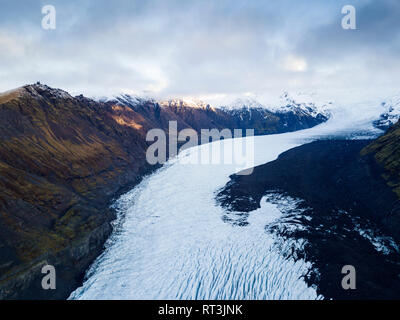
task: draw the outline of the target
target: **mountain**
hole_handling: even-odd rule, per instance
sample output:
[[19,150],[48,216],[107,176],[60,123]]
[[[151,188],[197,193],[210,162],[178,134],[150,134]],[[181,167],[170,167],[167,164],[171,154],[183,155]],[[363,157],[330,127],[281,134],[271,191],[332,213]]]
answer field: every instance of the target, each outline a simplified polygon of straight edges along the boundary
[[279,104],[275,107],[271,107],[271,111],[281,113],[289,113],[291,112],[299,114],[303,114],[315,117],[325,117],[329,118],[330,114],[330,109],[334,103],[330,102],[314,102],[312,96],[303,94],[298,94],[294,99],[289,93],[285,92],[281,95]]
[[241,98],[237,99],[232,102],[222,106],[220,108],[227,110],[233,110],[252,109],[257,110],[264,109],[274,113],[281,114],[288,113],[301,114],[315,117],[322,116],[328,118],[330,117],[330,110],[333,104],[332,102],[315,102],[312,95],[298,94],[294,97],[287,92],[284,92],[275,103],[263,104],[252,98]]
[[382,107],[385,111],[381,114],[379,119],[375,121],[374,122],[375,127],[380,128],[378,129],[386,130],[400,119],[400,96],[395,96],[389,99],[388,99],[381,104]]
[[[104,243],[111,231],[111,223],[116,213],[108,208],[110,198],[117,194],[119,189],[135,180],[147,170],[144,152],[147,146],[144,139],[144,132],[138,130],[140,124],[134,121],[133,111],[114,106],[97,103],[83,97],[73,97],[61,90],[41,85],[29,85],[0,95],[0,290],[0,298],[63,298],[80,283],[83,272],[100,252]],[[47,263],[54,265],[58,273],[57,290],[51,292],[40,289],[41,267]]]
[[[105,241],[112,230],[111,223],[117,213],[109,206],[113,199],[139,181],[143,175],[156,168],[146,162],[145,154],[147,149],[146,134],[151,128],[161,128],[168,133],[169,121],[177,121],[178,129],[191,128],[198,132],[202,129],[217,129],[254,128],[257,134],[264,134],[291,131],[312,126],[325,121],[327,117],[316,117],[303,113],[274,113],[265,109],[250,108],[238,112],[225,110],[202,104],[194,106],[184,101],[174,100],[163,102],[124,95],[110,100],[97,101],[81,96],[74,97],[62,90],[37,83],[0,94],[0,299],[20,298],[29,299],[57,299],[66,298],[72,290],[80,284],[85,271],[93,260],[101,253]],[[53,291],[41,290],[41,267],[46,264],[54,265],[57,271],[57,289]]]
[[164,124],[163,128],[167,128],[166,121],[174,120],[178,121],[178,129],[180,128],[179,123],[186,127],[192,128],[199,132],[202,129],[210,129],[214,128],[221,129],[246,129],[253,128],[256,135],[279,133],[299,130],[312,127],[325,121],[330,117],[327,105],[320,107],[313,103],[297,103],[292,100],[286,100],[283,107],[276,108],[266,107],[254,100],[236,100],[232,103],[226,106],[214,107],[202,101],[182,99],[172,99],[165,101],[159,101],[123,94],[108,101],[123,105],[127,105],[136,111],[142,114],[148,114],[148,109],[156,109],[160,111],[160,116],[159,121]]
[[[308,128],[325,121],[331,116],[329,110],[331,104],[318,104],[311,101],[311,97],[307,102],[299,102],[292,98],[286,91],[280,98],[278,102],[274,105],[264,105],[253,99],[238,99],[227,105],[220,108],[235,117],[238,122],[246,124],[248,126],[255,126],[258,130],[256,128],[256,134],[264,134],[269,133],[267,128],[262,129],[262,123],[272,115],[277,118],[277,124],[278,132],[302,130],[300,129]],[[256,124],[261,123],[261,128]]]

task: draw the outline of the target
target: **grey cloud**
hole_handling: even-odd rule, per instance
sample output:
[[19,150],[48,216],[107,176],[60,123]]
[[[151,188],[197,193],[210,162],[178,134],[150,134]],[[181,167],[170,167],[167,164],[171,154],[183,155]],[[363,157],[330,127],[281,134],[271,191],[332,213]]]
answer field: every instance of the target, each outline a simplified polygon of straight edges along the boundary
[[[128,90],[139,93],[144,92],[158,96],[178,95],[239,94],[247,92],[262,93],[269,91],[276,93],[285,90],[324,92],[328,95],[340,95],[353,85],[351,92],[357,91],[359,96],[366,94],[385,95],[395,90],[397,85],[399,34],[399,21],[400,5],[396,0],[373,1],[366,0],[310,1],[221,0],[185,1],[180,0],[114,1],[95,0],[87,1],[51,1],[57,10],[57,30],[43,31],[40,26],[40,9],[47,1],[0,1],[0,91],[37,80],[78,93],[102,96]],[[340,26],[342,6],[352,2],[357,9],[358,31],[344,30]],[[371,93],[370,83],[377,89]]]

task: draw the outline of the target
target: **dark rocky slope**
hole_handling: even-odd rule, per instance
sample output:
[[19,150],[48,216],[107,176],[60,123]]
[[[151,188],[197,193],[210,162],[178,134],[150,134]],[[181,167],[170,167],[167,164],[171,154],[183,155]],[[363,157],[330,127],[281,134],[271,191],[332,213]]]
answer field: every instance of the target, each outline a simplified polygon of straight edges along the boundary
[[[110,199],[124,186],[134,181],[147,170],[144,154],[146,144],[141,133],[128,123],[119,123],[120,115],[118,109],[82,98],[76,99],[61,91],[41,86],[26,86],[1,97],[0,114],[0,278],[0,298],[65,298],[71,290],[79,284],[83,272],[99,253],[111,230],[110,222],[115,216],[108,206]],[[57,271],[57,290],[45,291],[41,289],[41,268],[46,263],[53,264]]]
[[[302,216],[290,222],[306,227],[296,229],[281,227],[285,224],[266,227],[267,232],[275,232],[284,238],[303,239],[307,240],[304,250],[292,254],[295,258],[303,258],[313,263],[314,270],[305,278],[309,283],[318,285],[318,291],[327,298],[344,299],[400,299],[400,261],[398,247],[395,243],[400,243],[400,219],[398,183],[399,179],[399,124],[385,135],[373,142],[369,141],[319,141],[298,147],[281,154],[277,160],[255,168],[251,176],[231,176],[231,180],[219,194],[217,198],[228,211],[246,213],[259,207],[262,196],[272,191],[301,200],[297,206],[297,210],[301,210]],[[345,265],[355,265],[357,273],[357,289],[345,291],[341,286],[342,275],[341,268]],[[374,242],[383,244],[392,250],[387,250],[379,244],[375,247]],[[307,214],[312,220],[306,219]]]
[[[175,120],[178,124],[178,129],[192,128],[198,131],[203,128],[255,128],[258,134],[288,131],[317,124],[324,121],[325,117],[314,119],[311,115],[294,113],[284,115],[295,122],[301,120],[301,124],[282,125],[281,116],[265,112],[242,123],[240,116],[206,106],[202,108],[191,108],[182,104],[162,106],[151,100],[133,104],[128,101],[97,102],[82,96],[73,97],[64,91],[37,84],[23,87],[0,95],[0,299],[22,298],[27,299],[65,299],[81,282],[84,273],[88,266],[101,251],[104,243],[111,231],[110,221],[116,216],[109,204],[118,194],[138,181],[142,175],[152,169],[146,162],[145,153],[148,145],[145,140],[146,132],[153,127],[168,130],[168,121]],[[57,273],[57,290],[44,291],[41,287],[41,267],[46,264],[55,265]]]
[[364,155],[370,155],[374,156],[375,160],[383,167],[385,171],[383,176],[387,182],[390,187],[397,193],[398,197],[400,197],[400,121],[398,123],[392,126],[384,135],[380,137],[363,150],[362,153]]

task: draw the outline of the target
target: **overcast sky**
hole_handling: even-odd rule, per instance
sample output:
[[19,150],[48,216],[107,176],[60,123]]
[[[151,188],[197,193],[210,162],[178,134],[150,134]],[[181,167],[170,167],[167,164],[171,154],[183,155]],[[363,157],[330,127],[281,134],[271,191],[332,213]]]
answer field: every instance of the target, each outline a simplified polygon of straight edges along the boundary
[[[284,91],[315,93],[328,99],[348,101],[382,98],[400,93],[400,1],[396,0],[322,0],[278,0],[116,0],[112,1],[90,0],[84,1],[36,0],[0,0],[0,92],[37,81],[78,94],[90,96],[108,96],[123,92],[158,97],[179,97],[192,96],[206,100],[237,96],[277,96]],[[344,30],[341,25],[342,7],[349,4],[356,8],[357,30]],[[42,6],[52,4],[56,9],[56,30],[44,30],[41,25]]]

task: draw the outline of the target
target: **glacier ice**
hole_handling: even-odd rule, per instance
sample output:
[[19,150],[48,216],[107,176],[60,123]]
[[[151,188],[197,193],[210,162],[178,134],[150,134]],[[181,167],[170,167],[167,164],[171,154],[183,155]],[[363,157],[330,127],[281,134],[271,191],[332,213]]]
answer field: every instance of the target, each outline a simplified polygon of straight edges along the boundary
[[[104,252],[92,265],[88,271],[83,285],[71,294],[70,299],[320,299],[315,288],[308,286],[302,278],[312,266],[303,260],[286,259],[275,244],[277,236],[265,231],[265,226],[278,220],[281,215],[278,206],[263,199],[260,208],[250,213],[246,220],[250,223],[245,227],[238,227],[223,221],[224,210],[215,203],[215,192],[229,182],[229,175],[243,169],[230,165],[202,165],[179,161],[179,157],[193,156],[201,150],[209,150],[207,144],[189,149],[167,162],[163,167],[144,179],[141,183],[116,201],[115,206],[119,213],[114,232],[108,241]],[[262,164],[277,158],[279,154],[289,149],[313,140],[335,136],[350,137],[362,137],[376,134],[371,121],[379,115],[379,110],[359,105],[357,111],[344,108],[335,110],[329,121],[314,128],[291,133],[255,137],[255,150],[254,165]],[[222,144],[227,142],[223,140],[213,143]]]

